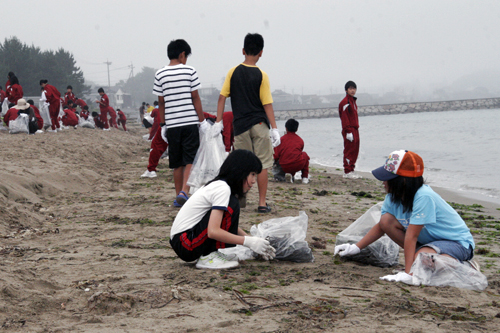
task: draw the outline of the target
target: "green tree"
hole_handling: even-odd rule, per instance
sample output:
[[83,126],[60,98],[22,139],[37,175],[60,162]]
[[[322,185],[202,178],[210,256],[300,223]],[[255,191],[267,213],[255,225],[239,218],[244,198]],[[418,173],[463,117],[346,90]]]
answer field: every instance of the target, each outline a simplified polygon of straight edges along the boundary
[[136,105],[141,105],[143,101],[152,104],[154,100],[157,100],[157,96],[152,94],[154,80],[156,69],[148,67],[143,67],[141,72],[137,74],[133,77],[129,78],[123,87],[124,91],[131,94],[132,98]]
[[90,86],[86,85],[84,80],[83,73],[80,68],[76,66],[76,61],[71,53],[61,48],[56,51],[48,50],[42,52],[39,47],[33,45],[29,46],[23,43],[16,37],[11,37],[0,44],[0,78],[3,76],[7,81],[7,73],[11,71],[15,73],[18,78],[26,96],[35,96],[40,95],[40,91],[39,80],[46,79],[62,93],[66,91],[66,86],[71,85],[76,96],[81,97],[90,92]]

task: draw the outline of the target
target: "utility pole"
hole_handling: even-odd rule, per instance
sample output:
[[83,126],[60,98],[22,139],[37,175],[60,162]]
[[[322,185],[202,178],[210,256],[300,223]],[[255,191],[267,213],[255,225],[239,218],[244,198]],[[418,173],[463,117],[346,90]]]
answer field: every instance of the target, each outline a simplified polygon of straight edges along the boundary
[[129,79],[133,77],[134,76],[133,71],[134,67],[132,61],[131,64],[129,67],[131,70],[130,74],[129,75]]
[[110,74],[109,67],[112,63],[108,61],[104,62],[104,64],[107,64],[108,78],[108,89],[110,89]]

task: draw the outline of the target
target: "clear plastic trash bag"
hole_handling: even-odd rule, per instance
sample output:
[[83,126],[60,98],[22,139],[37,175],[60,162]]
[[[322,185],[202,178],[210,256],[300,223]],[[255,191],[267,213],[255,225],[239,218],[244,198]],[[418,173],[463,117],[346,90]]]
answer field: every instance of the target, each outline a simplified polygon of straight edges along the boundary
[[453,258],[433,253],[420,253],[415,260],[409,273],[413,274],[413,284],[417,285],[436,286],[449,286],[479,291],[484,290],[488,285],[486,276],[472,267],[468,262],[461,263]]
[[276,259],[297,262],[314,262],[314,257],[310,248],[305,240],[307,232],[308,222],[308,216],[304,211],[300,211],[298,216],[292,217],[275,218],[252,226],[250,231],[251,235],[267,239],[276,250]]
[[[345,259],[355,261],[380,267],[387,267],[397,265],[399,261],[399,246],[386,235],[361,250],[360,254],[344,257]],[[379,222],[381,217],[381,212],[382,202],[373,206],[366,212],[342,232],[337,235],[336,240],[336,246],[347,243],[351,244],[355,244],[363,238],[367,234],[369,230]]]
[[144,115],[144,119],[150,123],[152,126],[154,122],[154,118],[148,113],[149,114]]
[[79,116],[78,126],[84,128],[88,128],[95,129],[95,123],[92,116],[89,115],[87,120],[84,119],[86,118],[80,117]]
[[220,168],[226,157],[225,147],[223,143],[222,135],[218,129],[212,125],[204,134],[200,133],[200,145],[194,160],[190,175],[187,182],[189,186],[200,188],[218,175]]
[[9,133],[11,134],[15,134],[22,133],[29,134],[29,116],[26,114],[21,114],[14,120],[9,122]]
[[8,108],[9,103],[7,98],[5,98],[1,105],[0,113],[2,116],[6,114],[9,108],[9,106]]
[[52,125],[52,122],[50,117],[49,106],[50,104],[40,101],[39,106],[40,116],[42,117],[44,125],[44,127],[47,127]]

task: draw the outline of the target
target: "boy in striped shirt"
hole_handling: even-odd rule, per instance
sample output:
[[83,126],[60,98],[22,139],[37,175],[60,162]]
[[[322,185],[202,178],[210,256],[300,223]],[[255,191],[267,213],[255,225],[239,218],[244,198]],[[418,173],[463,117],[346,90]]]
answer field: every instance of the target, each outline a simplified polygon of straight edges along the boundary
[[[153,93],[158,96],[160,127],[151,144],[150,161],[159,160],[157,155],[161,156],[165,151],[168,143],[169,149],[169,167],[173,169],[175,189],[177,195],[173,205],[180,208],[188,199],[189,187],[187,183],[193,162],[199,146],[199,130],[204,131],[211,126],[204,119],[201,101],[198,90],[201,86],[196,70],[192,67],[186,65],[187,59],[191,52],[189,44],[185,40],[179,39],[170,42],[167,48],[168,57],[170,61],[168,65],[156,72],[154,84]],[[156,176],[156,166],[149,164],[147,172],[141,176],[152,178]]]

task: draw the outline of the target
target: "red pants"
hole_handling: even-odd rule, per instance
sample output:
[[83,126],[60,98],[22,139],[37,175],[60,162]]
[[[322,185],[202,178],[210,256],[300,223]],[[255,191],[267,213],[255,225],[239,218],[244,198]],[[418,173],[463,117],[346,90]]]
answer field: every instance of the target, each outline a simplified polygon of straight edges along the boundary
[[344,173],[349,173],[354,171],[359,152],[360,141],[359,136],[359,132],[356,128],[349,132],[353,134],[353,140],[352,142],[346,139],[347,132],[343,131],[342,133],[344,140],[344,148],[343,157]]
[[116,122],[117,117],[110,114],[110,118],[109,122],[110,126],[114,127],[118,129],[117,120]]
[[60,102],[58,99],[56,102],[50,103],[49,108],[49,112],[52,124],[51,126],[52,130],[55,130],[56,128],[60,128],[60,125],[58,119],[59,114],[60,110]]
[[309,159],[310,159],[307,153],[302,151],[302,155],[300,160],[293,163],[287,164],[282,164],[280,163],[281,168],[283,172],[292,174],[292,176],[294,176],[296,172],[301,171],[301,177],[304,178],[308,178],[309,170]]
[[106,108],[105,110],[101,110],[101,114],[100,117],[102,122],[104,126],[104,129],[108,129],[109,127],[107,115],[108,111]]
[[158,127],[158,130],[157,130],[151,143],[151,149],[149,157],[148,171],[156,171],[156,168],[162,155],[166,150],[168,146],[168,142],[167,144],[163,139],[161,135],[161,127]]
[[63,117],[62,120],[63,125],[65,126],[69,126],[73,127],[78,125],[78,121],[72,120],[67,119]]
[[117,124],[118,125],[120,125],[120,123],[123,127],[124,131],[127,131],[126,126],[126,120],[124,120],[118,119]]
[[151,129],[150,135],[148,139],[149,140],[153,140],[153,138],[157,132],[158,128],[160,127],[159,125],[160,123],[156,121],[155,120]]

